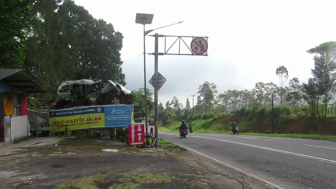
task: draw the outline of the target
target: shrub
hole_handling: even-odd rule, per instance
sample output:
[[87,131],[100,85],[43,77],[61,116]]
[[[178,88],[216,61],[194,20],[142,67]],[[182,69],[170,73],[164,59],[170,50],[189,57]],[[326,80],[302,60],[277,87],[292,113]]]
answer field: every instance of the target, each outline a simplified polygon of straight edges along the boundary
[[288,115],[288,116],[292,114],[292,107],[290,106],[280,106],[280,110],[282,115]]
[[265,116],[266,112],[266,109],[267,108],[263,107],[259,109],[258,112],[258,117],[261,118]]
[[300,111],[304,113],[306,115],[308,115],[310,111],[310,108],[308,107],[302,107]]
[[248,111],[245,107],[244,107],[240,109],[239,114],[241,116],[245,116],[245,112]]

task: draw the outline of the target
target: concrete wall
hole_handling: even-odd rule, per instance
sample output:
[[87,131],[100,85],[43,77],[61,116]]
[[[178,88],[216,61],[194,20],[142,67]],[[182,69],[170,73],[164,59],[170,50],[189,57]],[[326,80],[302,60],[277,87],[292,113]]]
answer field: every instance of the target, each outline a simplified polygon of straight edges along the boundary
[[17,140],[27,138],[29,135],[28,120],[27,115],[25,116],[13,116],[11,120],[11,142],[13,142]]

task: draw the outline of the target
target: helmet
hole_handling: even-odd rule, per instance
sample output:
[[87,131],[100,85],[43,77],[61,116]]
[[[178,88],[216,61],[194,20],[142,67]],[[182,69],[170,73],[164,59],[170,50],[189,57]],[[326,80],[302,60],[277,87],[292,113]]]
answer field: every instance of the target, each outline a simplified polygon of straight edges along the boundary
[[183,122],[182,120],[182,124],[185,124],[184,120]]

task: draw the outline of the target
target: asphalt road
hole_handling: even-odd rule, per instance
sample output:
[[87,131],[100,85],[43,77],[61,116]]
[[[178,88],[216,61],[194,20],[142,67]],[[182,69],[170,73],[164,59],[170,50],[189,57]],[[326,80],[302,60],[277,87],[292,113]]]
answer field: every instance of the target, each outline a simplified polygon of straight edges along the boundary
[[179,133],[169,133],[160,131],[159,136],[164,139],[180,145],[184,147],[191,152],[207,158],[211,162],[219,162],[239,169],[246,173],[260,178],[282,188],[310,188],[315,189],[319,188],[324,189],[330,188],[336,189],[336,142],[316,140],[285,138],[236,135],[212,134],[201,134],[189,133],[186,138],[180,138]]

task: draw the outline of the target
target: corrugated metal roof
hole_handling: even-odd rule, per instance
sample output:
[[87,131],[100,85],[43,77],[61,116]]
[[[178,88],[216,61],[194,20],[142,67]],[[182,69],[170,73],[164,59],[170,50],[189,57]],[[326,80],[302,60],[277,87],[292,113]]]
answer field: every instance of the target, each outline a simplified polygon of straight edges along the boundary
[[36,84],[24,73],[22,69],[0,69],[0,80],[2,80],[13,87],[13,88],[17,88],[26,92],[27,93],[43,93],[47,92],[42,89]]
[[0,80],[14,74],[19,72],[23,70],[21,69],[0,69]]

